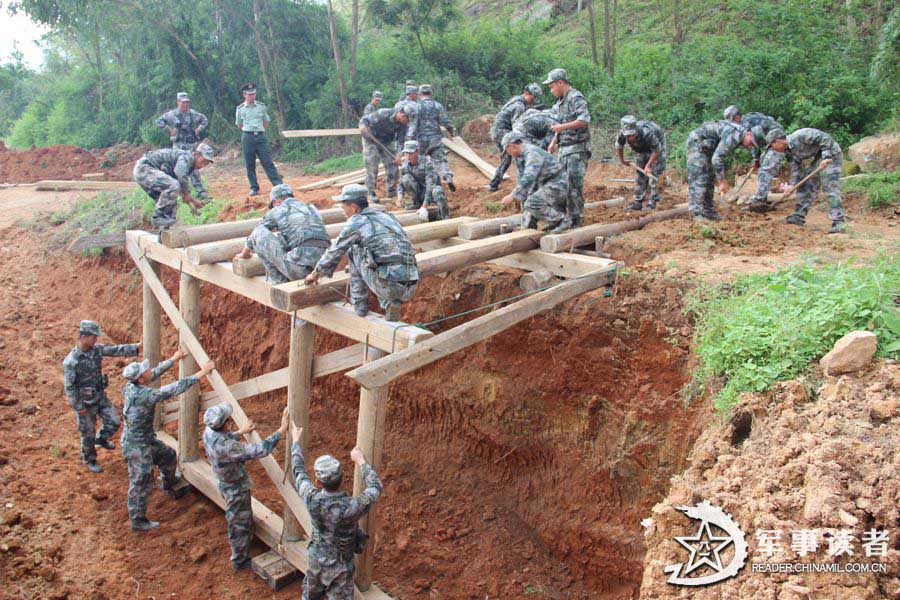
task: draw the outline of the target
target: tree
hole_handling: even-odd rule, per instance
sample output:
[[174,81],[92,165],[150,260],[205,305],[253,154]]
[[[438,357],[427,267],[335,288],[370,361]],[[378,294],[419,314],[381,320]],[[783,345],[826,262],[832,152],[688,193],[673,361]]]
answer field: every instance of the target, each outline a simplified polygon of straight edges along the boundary
[[346,125],[349,121],[350,115],[350,109],[343,69],[340,45],[332,2],[332,0],[326,0],[327,12],[333,55],[336,68],[336,74],[338,79],[340,99],[341,105],[342,125]]
[[589,21],[590,37],[592,57],[592,61],[594,65],[599,65],[596,36],[595,19],[593,0],[588,0]]
[[443,31],[458,15],[456,4],[456,0],[370,0],[368,10],[370,17],[383,25],[404,28],[414,36],[417,42],[423,58],[428,59],[422,36],[430,32]]

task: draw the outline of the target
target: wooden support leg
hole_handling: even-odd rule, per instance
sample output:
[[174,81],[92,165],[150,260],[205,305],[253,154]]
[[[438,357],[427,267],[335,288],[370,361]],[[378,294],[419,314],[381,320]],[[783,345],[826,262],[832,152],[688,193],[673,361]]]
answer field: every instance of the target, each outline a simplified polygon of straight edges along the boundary
[[[156,366],[160,360],[160,343],[161,307],[153,292],[147,284],[143,282],[143,357],[150,362],[151,368]],[[161,404],[157,404],[154,417],[154,430],[160,430],[162,423]],[[159,263],[151,262],[151,267],[158,276],[160,268]],[[148,385],[159,388],[158,381]]]
[[[306,451],[307,446],[309,419],[309,411],[313,369],[313,352],[315,329],[314,324],[292,316],[289,362],[288,395],[288,406],[292,422],[305,429],[300,443]],[[284,518],[284,538],[288,541],[299,541],[303,536],[303,529],[289,507],[285,507]],[[290,463],[290,441],[288,438],[285,455],[285,467],[290,487],[296,487]]]
[[[182,462],[190,462],[196,460],[199,456],[199,430],[198,419],[200,396],[198,386],[193,386],[182,395],[181,399],[178,431],[179,447],[179,457]],[[196,337],[199,324],[200,310],[200,281],[191,275],[182,272],[179,287],[179,309],[190,329]],[[197,372],[199,368],[193,355],[189,354],[179,362],[179,378],[184,378]]]
[[[368,463],[374,467],[377,472],[381,473],[388,391],[387,385],[372,389],[361,389],[357,437],[357,444],[362,451]],[[356,583],[363,592],[371,586],[373,565],[374,549],[377,539],[377,504],[372,506],[366,516],[360,520],[360,525],[370,536],[364,552],[356,557]],[[358,496],[365,488],[365,482],[359,467],[355,467],[353,493]],[[369,347],[366,361],[370,362],[386,356],[386,352]]]

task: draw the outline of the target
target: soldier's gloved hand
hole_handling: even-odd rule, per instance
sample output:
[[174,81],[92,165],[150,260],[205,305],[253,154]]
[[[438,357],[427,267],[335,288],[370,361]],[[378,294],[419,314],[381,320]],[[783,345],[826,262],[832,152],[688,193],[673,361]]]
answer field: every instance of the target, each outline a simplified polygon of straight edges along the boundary
[[354,447],[350,454],[351,460],[356,464],[360,466],[365,465],[366,460],[361,449],[357,446],[358,447]]

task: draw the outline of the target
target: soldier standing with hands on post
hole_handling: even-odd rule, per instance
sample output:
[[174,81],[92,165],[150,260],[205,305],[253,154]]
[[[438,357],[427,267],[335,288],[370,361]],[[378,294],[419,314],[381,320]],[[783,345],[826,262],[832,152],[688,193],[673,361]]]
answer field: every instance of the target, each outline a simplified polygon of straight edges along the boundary
[[283,181],[272,160],[270,147],[265,132],[269,125],[270,120],[266,106],[262,103],[256,101],[257,88],[255,83],[247,83],[240,88],[244,98],[244,102],[237,106],[235,114],[235,124],[242,132],[241,144],[247,175],[250,186],[249,196],[256,196],[259,192],[259,185],[256,172],[256,162],[257,156],[269,180],[273,186],[280,185]]

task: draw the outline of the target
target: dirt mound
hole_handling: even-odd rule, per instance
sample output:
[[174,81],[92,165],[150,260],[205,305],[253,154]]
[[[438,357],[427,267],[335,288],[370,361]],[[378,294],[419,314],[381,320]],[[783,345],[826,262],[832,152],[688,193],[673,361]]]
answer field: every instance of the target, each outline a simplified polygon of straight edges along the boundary
[[126,142],[106,149],[92,152],[76,146],[58,145],[27,150],[11,150],[4,147],[0,152],[0,182],[9,183],[32,183],[42,180],[80,180],[84,174],[102,172],[107,174],[106,179],[126,181],[131,180],[134,164],[150,147],[146,145],[133,145]]
[[462,137],[470,144],[493,144],[490,136],[490,132],[493,121],[494,115],[488,114],[471,120],[464,124],[461,130]]
[[[688,591],[691,598],[895,598],[900,596],[899,559],[895,527],[899,517],[897,499],[900,489],[897,448],[900,444],[897,399],[900,389],[900,365],[880,362],[859,375],[830,378],[813,393],[805,380],[795,380],[777,385],[770,393],[745,395],[729,421],[707,429],[697,441],[684,474],[675,478],[667,499],[652,509],[652,521],[645,534],[647,549],[641,598],[683,598]],[[886,563],[886,573],[812,573],[808,575],[753,573],[749,564],[735,577],[707,587],[680,588],[666,583],[665,565],[685,562],[689,553],[675,541],[675,536],[687,536],[697,528],[674,506],[695,504],[704,499],[730,513],[749,542],[749,563]],[[864,532],[876,529],[890,534],[885,558],[866,558],[862,545]],[[794,531],[818,530],[818,549],[804,556],[792,549]],[[846,529],[853,535],[852,556],[829,557],[828,551],[832,537]],[[770,559],[760,543],[759,531],[780,531],[774,554]],[[704,565],[690,575],[696,577],[714,572]]]
[[892,133],[886,133],[863,138],[848,148],[848,154],[851,160],[860,166],[865,172],[890,172],[900,166],[900,134]]

